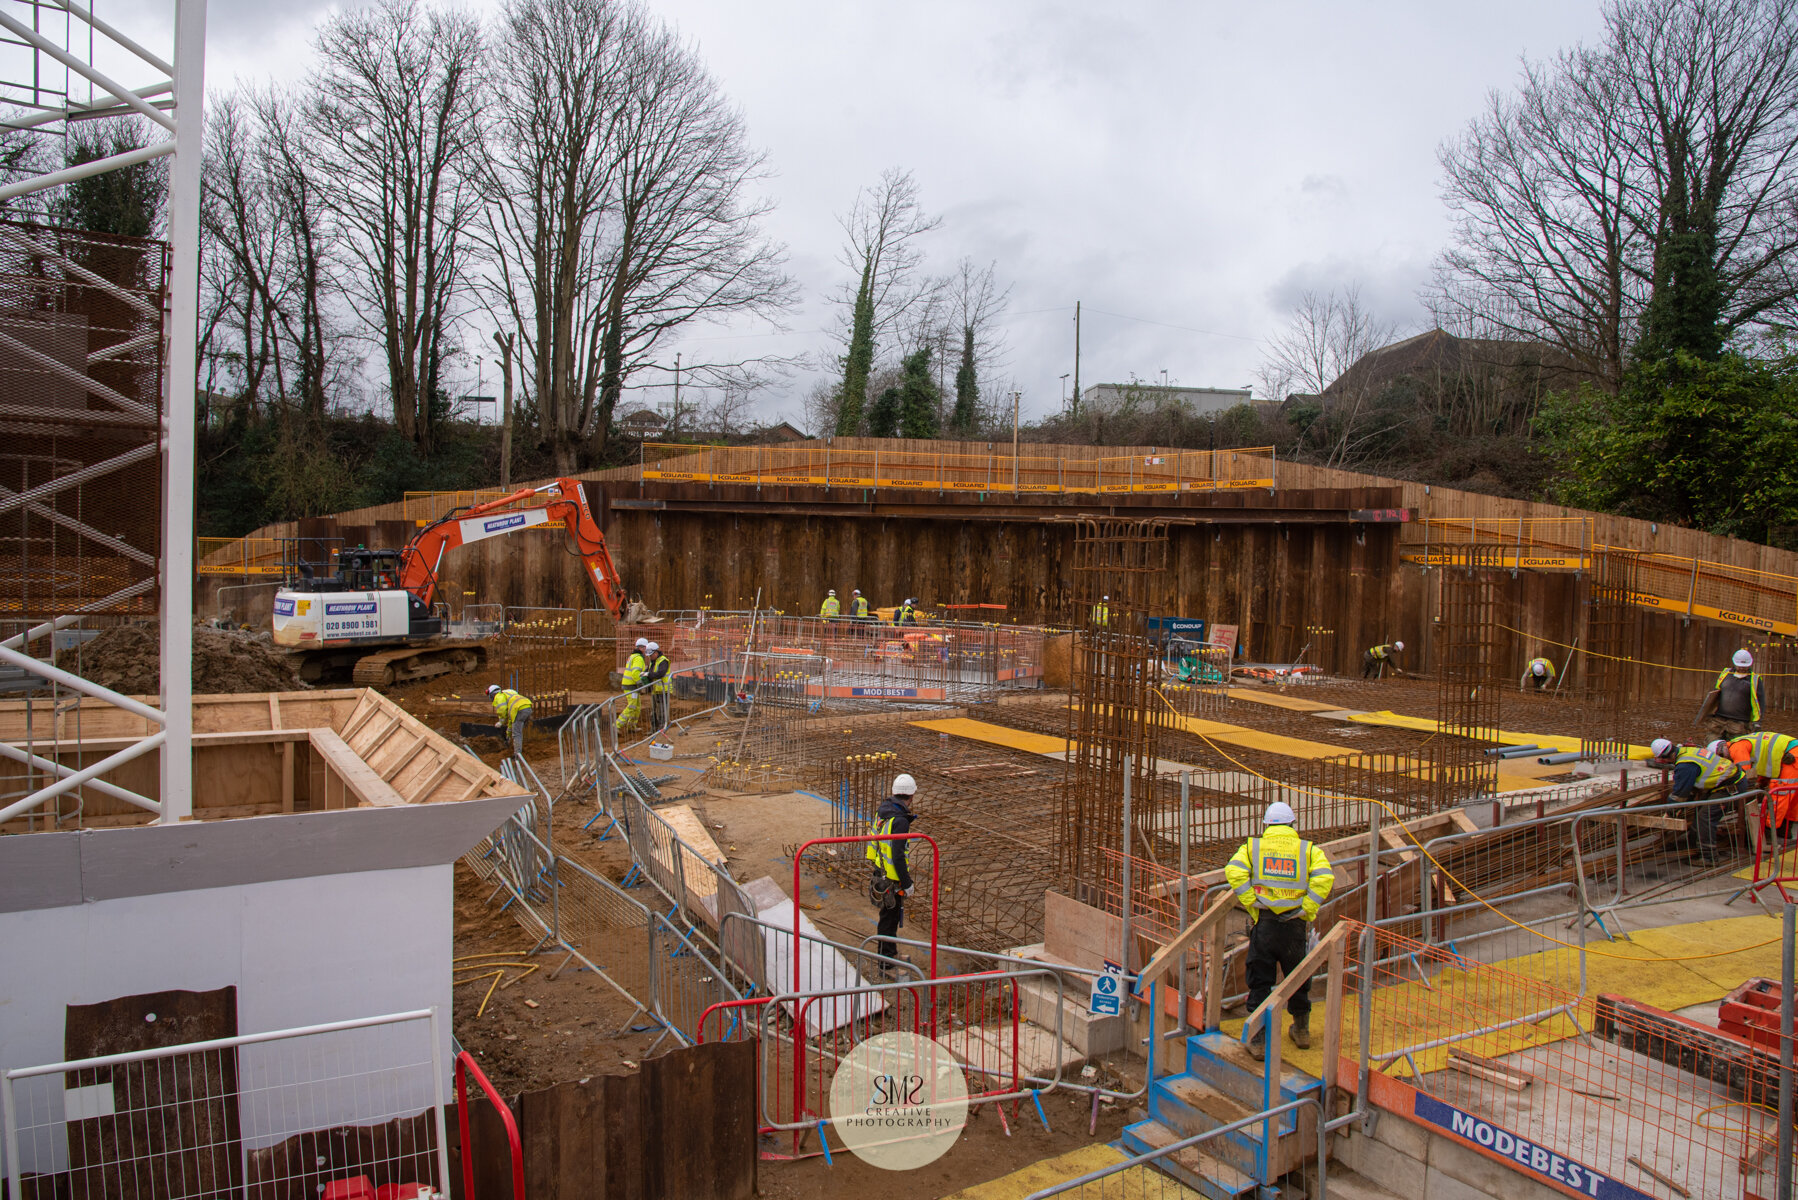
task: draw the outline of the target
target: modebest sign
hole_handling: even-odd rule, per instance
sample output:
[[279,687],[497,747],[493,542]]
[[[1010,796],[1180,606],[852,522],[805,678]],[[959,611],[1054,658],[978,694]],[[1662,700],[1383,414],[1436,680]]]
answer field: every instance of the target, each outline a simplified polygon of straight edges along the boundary
[[1656,1200],[1650,1196],[1604,1173],[1421,1092],[1416,1092],[1413,1113],[1416,1118],[1447,1132],[1456,1138],[1502,1157],[1521,1170],[1580,1195],[1602,1200]]
[[924,1167],[946,1154],[960,1137],[968,1120],[969,1094],[960,1063],[949,1049],[926,1035],[892,1031],[864,1041],[845,1058],[833,1077],[830,1090],[831,1123],[844,1145],[863,1160],[879,1168],[898,1171]]

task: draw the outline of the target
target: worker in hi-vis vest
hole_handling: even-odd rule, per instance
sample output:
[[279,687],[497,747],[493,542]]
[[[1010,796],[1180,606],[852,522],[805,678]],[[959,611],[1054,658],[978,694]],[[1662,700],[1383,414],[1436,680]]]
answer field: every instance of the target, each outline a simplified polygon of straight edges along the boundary
[[1718,674],[1712,694],[1707,697],[1700,714],[1709,733],[1716,738],[1735,738],[1757,730],[1766,701],[1764,680],[1753,670],[1754,662],[1752,652],[1740,648],[1733,656],[1731,666]]
[[1109,595],[1104,595],[1099,603],[1094,605],[1091,612],[1092,622],[1095,628],[1105,629],[1110,625]]
[[1699,859],[1707,864],[1719,861],[1718,830],[1727,811],[1726,799],[1735,795],[1746,780],[1743,769],[1728,756],[1726,743],[1717,740],[1702,748],[1683,745],[1666,738],[1656,738],[1651,744],[1651,766],[1671,766],[1672,776],[1668,799],[1675,802],[1694,800],[1701,802],[1691,815],[1693,834]]
[[869,620],[870,614],[868,602],[859,589],[852,590],[850,616],[855,619],[862,620]]
[[[907,772],[894,778],[890,796],[878,807],[870,833],[877,838],[868,844],[865,856],[873,869],[870,885],[870,900],[878,910],[876,953],[888,960],[899,958],[897,943],[893,940],[903,924],[903,901],[913,886],[906,854],[907,840],[892,836],[910,832],[911,823],[917,816],[908,807],[916,792],[916,780]],[[882,962],[878,968],[883,975],[893,974],[893,965]]]
[[1527,685],[1533,682],[1536,691],[1542,691],[1554,681],[1556,673],[1553,663],[1547,658],[1538,656],[1530,660],[1520,680],[1519,690],[1523,691]]
[[621,684],[628,697],[626,705],[615,720],[615,731],[623,732],[635,729],[640,719],[641,705],[640,689],[649,667],[648,649],[651,644],[647,639],[639,637],[636,642],[636,646],[621,673]]
[[532,700],[513,689],[503,689],[496,684],[488,686],[487,693],[497,716],[501,719],[506,737],[512,742],[514,756],[523,759],[525,734],[532,708]]
[[833,618],[840,615],[840,603],[834,590],[830,590],[821,605],[819,615],[826,618]]
[[650,664],[642,679],[642,687],[651,694],[654,727],[659,731],[667,728],[670,706],[674,688],[671,661],[662,651],[658,643],[650,642],[645,651]]
[[1397,660],[1398,655],[1405,649],[1403,641],[1395,641],[1388,644],[1382,644],[1371,647],[1364,651],[1363,662],[1363,679],[1383,676],[1386,668],[1390,667],[1394,674],[1400,675],[1404,673]]
[[[1789,836],[1788,825],[1798,818],[1798,777],[1798,737],[1769,731],[1757,731],[1729,741],[1727,748],[1728,757],[1745,773],[1757,777],[1760,787],[1770,791],[1764,802],[1765,814],[1763,818],[1780,831],[1782,839]],[[1783,781],[1785,786],[1770,788],[1771,784]]]
[[[1309,929],[1334,886],[1334,873],[1326,854],[1313,843],[1300,838],[1295,829],[1296,816],[1288,804],[1276,801],[1265,810],[1263,835],[1245,842],[1225,867],[1225,880],[1252,919],[1246,959],[1247,1004],[1251,1014],[1274,990],[1277,970],[1292,973],[1306,956]],[[1292,1018],[1291,1035],[1296,1046],[1308,1049],[1311,1002],[1308,983],[1294,991],[1287,1006]],[[1265,1054],[1265,1027],[1253,1031],[1248,1049],[1258,1061]]]

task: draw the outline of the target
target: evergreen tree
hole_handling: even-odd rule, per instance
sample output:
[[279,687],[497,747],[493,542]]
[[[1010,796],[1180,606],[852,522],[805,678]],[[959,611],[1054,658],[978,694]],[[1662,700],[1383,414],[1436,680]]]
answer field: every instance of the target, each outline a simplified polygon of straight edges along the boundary
[[974,432],[977,414],[978,386],[974,328],[970,325],[963,328],[964,336],[960,362],[955,377],[955,403],[950,422],[952,433],[966,437]]
[[[51,204],[51,217],[59,224],[96,232],[142,238],[153,237],[160,224],[168,187],[167,160],[157,159],[107,171],[65,184]],[[92,124],[73,124],[65,148],[65,167],[71,167],[136,150],[148,144],[137,121],[124,119]]]
[[906,438],[929,439],[939,436],[941,393],[931,377],[929,347],[925,346],[903,359],[898,401],[900,434]]
[[[848,350],[843,360],[844,368],[835,432],[837,436],[853,436],[861,431],[869,376],[872,369],[874,350],[873,324],[874,318],[872,266],[864,267],[853,308],[851,335]],[[875,433],[874,436],[891,436]]]
[[868,436],[888,438],[897,436],[901,417],[901,393],[899,387],[889,387],[881,392],[867,413]]
[[1704,197],[1688,197],[1681,180],[1669,188],[1663,216],[1663,226],[1654,255],[1652,296],[1642,312],[1639,337],[1632,354],[1637,363],[1662,362],[1682,352],[1709,363],[1719,360],[1724,348],[1726,296],[1718,272],[1718,221]]

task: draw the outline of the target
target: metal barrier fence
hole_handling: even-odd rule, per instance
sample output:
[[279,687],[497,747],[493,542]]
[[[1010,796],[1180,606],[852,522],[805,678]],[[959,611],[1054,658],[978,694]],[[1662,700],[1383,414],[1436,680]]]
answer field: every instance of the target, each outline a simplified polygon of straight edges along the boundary
[[920,490],[1037,493],[1109,493],[1207,491],[1275,487],[1276,453],[1272,446],[1211,451],[1177,450],[1159,454],[1089,458],[1050,456],[973,455],[799,447],[711,447],[646,442],[642,447],[644,480],[782,486],[796,485]]
[[1468,959],[1452,950],[1362,926],[1351,941],[1356,964],[1369,963],[1370,988],[1344,1020],[1361,1046],[1366,1075],[1357,1087],[1381,1107],[1406,1112],[1588,1195],[1773,1196],[1780,1045],[1792,1032],[1767,1030],[1771,1052],[1733,1055],[1701,1026],[1672,1021],[1611,996],[1582,995],[1539,979]]
[[5,1172],[12,1200],[33,1196],[154,1196],[177,1200],[232,1194],[318,1194],[334,1181],[364,1179],[372,1186],[421,1182],[441,1191],[449,1184],[445,1107],[447,1033],[433,1008],[6,1070],[0,1077],[0,1105],[4,1111]]

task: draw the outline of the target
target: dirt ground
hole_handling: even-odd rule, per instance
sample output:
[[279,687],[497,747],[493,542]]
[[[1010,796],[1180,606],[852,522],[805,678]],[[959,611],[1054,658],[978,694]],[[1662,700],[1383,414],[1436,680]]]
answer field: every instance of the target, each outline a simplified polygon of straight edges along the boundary
[[[268,633],[216,629],[196,624],[193,631],[193,689],[196,694],[211,694],[301,690],[292,659],[275,649]],[[106,628],[96,638],[57,654],[56,665],[110,690],[129,695],[153,695],[160,692],[159,637],[155,625],[131,625]]]

